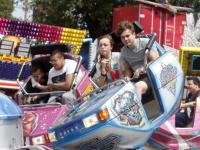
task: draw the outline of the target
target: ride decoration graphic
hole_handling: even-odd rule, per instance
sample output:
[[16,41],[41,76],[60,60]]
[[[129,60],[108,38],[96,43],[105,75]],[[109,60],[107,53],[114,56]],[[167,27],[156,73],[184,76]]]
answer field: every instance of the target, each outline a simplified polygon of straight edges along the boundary
[[143,120],[142,113],[140,109],[139,103],[135,97],[134,98],[134,93],[130,91],[127,90],[120,94],[115,98],[113,99],[111,107],[114,113],[115,114],[116,114],[118,119],[122,125],[133,127],[141,127],[145,124]]
[[171,64],[170,63],[167,65],[162,62],[161,63],[162,70],[160,76],[160,81],[163,88],[167,88],[168,92],[169,90],[175,97],[176,90],[176,86],[177,78],[176,80],[177,74],[177,68]]
[[24,136],[30,136],[37,127],[38,125],[38,114],[32,111],[26,111],[24,112],[25,116],[24,119],[22,121],[23,128],[23,132]]
[[103,138],[99,137],[96,137],[90,140],[84,142],[80,142],[73,148],[83,149],[87,149],[87,150],[91,149],[106,150],[114,150],[116,148],[118,141],[118,139],[122,138],[121,137],[117,135],[111,134],[107,135],[107,136]]

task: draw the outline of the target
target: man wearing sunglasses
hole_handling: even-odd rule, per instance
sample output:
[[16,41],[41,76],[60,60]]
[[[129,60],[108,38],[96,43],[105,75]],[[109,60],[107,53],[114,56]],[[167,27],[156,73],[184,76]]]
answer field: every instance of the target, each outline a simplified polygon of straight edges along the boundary
[[[51,96],[48,101],[48,103],[56,103],[59,97],[61,103],[64,104],[66,104],[69,109],[72,107],[71,102],[76,98],[73,93],[71,89],[71,87],[74,77],[74,73],[76,68],[77,62],[73,60],[69,59],[64,59],[64,57],[61,51],[57,49],[51,53],[49,62],[51,63],[53,67],[50,69],[48,79],[48,83],[47,83],[49,92],[50,91],[68,91],[63,94],[51,94]],[[80,70],[77,77],[77,81],[78,80],[82,77],[82,73]]]

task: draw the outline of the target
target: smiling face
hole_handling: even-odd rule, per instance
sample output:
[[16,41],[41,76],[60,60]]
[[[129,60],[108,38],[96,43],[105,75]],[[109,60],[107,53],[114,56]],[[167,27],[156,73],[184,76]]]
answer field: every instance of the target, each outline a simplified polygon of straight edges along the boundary
[[65,62],[64,57],[59,57],[59,55],[57,54],[54,55],[50,57],[50,62],[55,69],[57,70],[61,70],[64,66]]
[[188,80],[187,83],[187,88],[191,94],[195,94],[199,89],[198,84],[194,84],[193,80]]
[[110,40],[108,38],[104,38],[100,40],[99,41],[99,48],[101,55],[106,56],[104,57],[109,58],[111,55],[111,51],[113,47],[111,44]]
[[123,32],[122,33],[120,37],[124,45],[125,45],[130,48],[134,47],[136,43],[136,37],[135,39],[136,36],[134,31],[132,34],[131,30],[128,29]]

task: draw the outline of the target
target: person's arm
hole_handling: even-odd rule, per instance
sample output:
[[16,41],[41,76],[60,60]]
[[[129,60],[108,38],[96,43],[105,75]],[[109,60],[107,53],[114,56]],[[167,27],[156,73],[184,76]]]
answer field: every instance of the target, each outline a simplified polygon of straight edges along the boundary
[[127,83],[129,81],[132,74],[132,69],[129,64],[125,64],[124,78],[124,79]]
[[[197,96],[196,96],[192,98],[190,102],[187,102],[183,104],[181,104],[180,108],[180,112],[184,112],[185,108],[189,107],[192,108],[195,106]],[[188,98],[189,99],[191,93],[189,93],[186,99],[186,102]]]
[[[150,62],[146,65],[148,66],[149,65],[155,60],[159,57],[159,54],[157,50],[153,52],[148,55],[148,57],[150,60]],[[137,69],[134,73],[133,79],[134,78],[139,78],[140,74],[140,73],[144,72],[144,66],[142,67]]]
[[195,106],[195,101],[191,101],[193,102],[189,102],[187,103],[181,104],[181,109],[184,108],[191,107],[191,108]]
[[67,74],[66,77],[66,81],[64,82],[59,83],[55,83],[48,85],[48,90],[50,91],[54,91],[52,90],[57,89],[61,91],[65,91],[70,90],[74,77],[74,74]]
[[184,109],[188,107],[193,108],[195,105],[195,101],[191,101],[193,102],[189,102],[187,103],[181,104],[180,108],[180,112],[184,112],[186,110]]
[[106,65],[109,63],[109,60],[105,58],[102,58],[101,61],[101,76],[99,78],[99,85],[100,87],[105,85],[108,84],[107,79]]
[[[36,96],[32,97],[34,101],[38,101],[36,100],[39,99],[46,96],[47,95],[34,95]],[[26,101],[27,104],[31,104],[31,99],[29,99],[27,100]],[[46,91],[41,91],[44,92]]]
[[44,85],[37,84],[35,87],[41,90],[49,91],[48,90],[48,86],[44,86]]
[[100,87],[105,85],[108,84],[107,79],[107,75],[103,76],[101,76],[97,79],[99,79],[99,85]]
[[150,61],[147,65],[147,66],[159,57],[159,54],[157,50],[153,52],[148,55],[148,57],[150,60]]
[[125,78],[125,64],[126,64],[124,59],[123,58],[119,52],[119,59],[120,69],[122,72]]

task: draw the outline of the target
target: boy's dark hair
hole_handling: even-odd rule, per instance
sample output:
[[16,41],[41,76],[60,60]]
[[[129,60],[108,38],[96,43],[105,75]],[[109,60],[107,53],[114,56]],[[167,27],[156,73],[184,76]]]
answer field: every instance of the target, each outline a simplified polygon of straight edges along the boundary
[[43,70],[41,66],[37,65],[33,66],[32,67],[32,72],[34,72],[41,71],[39,72],[43,73]]
[[188,76],[187,81],[189,80],[193,80],[193,82],[196,86],[197,83],[198,87],[200,87],[199,79],[196,77],[189,77]]
[[50,56],[58,55],[59,58],[63,57],[63,56],[62,52],[58,49],[55,49],[51,54]]
[[128,29],[130,30],[132,34],[135,32],[135,28],[133,24],[131,22],[127,21],[123,21],[118,24],[118,28],[116,32],[115,33],[116,36],[120,37],[122,33]]

